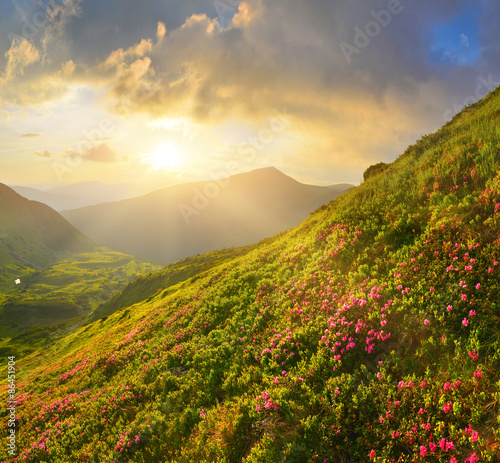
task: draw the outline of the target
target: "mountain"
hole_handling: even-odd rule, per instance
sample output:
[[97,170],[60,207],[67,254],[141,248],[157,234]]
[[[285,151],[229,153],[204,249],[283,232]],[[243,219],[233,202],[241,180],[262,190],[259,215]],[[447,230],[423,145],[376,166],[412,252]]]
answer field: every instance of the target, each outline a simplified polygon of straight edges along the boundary
[[[132,305],[80,328],[61,339],[15,361],[16,388],[16,456],[7,456],[4,461],[53,462],[246,462],[441,462],[452,463],[497,462],[500,451],[500,147],[500,87],[480,102],[469,106],[437,132],[423,137],[384,169],[370,169],[365,182],[314,213],[298,226],[256,246],[253,250],[200,274],[158,291],[139,303],[133,294]],[[3,399],[8,401],[7,374],[0,378]],[[11,411],[4,407],[0,417],[7,424]],[[10,436],[7,425],[0,428],[0,439]]]
[[27,327],[57,323],[73,319],[76,323],[114,295],[139,276],[159,270],[158,266],[139,261],[131,256],[98,247],[51,208],[38,202],[27,200],[5,185],[0,184],[0,336],[11,337]]
[[95,200],[74,196],[51,193],[34,188],[19,186],[11,186],[10,188],[20,195],[30,200],[40,202],[47,205],[57,211],[81,207],[96,204]]
[[219,180],[184,184],[160,190],[141,197],[63,212],[63,216],[85,234],[98,243],[139,257],[143,259],[165,265],[187,257],[225,248],[248,245],[297,225],[315,209],[337,197],[349,187],[335,189],[301,184],[273,168],[265,168]]
[[33,201],[27,200],[5,185],[0,184],[0,260],[1,264],[0,279],[0,290],[15,287],[14,280],[22,275],[48,266],[69,255],[96,249],[96,245],[70,224],[56,212],[46,205]]
[[57,187],[45,191],[35,188],[23,186],[9,186],[19,194],[28,199],[44,203],[57,211],[75,209],[83,207],[107,202],[116,201],[144,194],[144,189],[127,183],[113,185],[105,184],[101,182],[81,182],[73,184]]
[[114,184],[107,184],[95,181],[88,181],[57,187],[49,190],[48,192],[52,194],[76,196],[82,198],[86,198],[96,204],[104,202],[118,201],[135,195],[133,185],[128,183]]

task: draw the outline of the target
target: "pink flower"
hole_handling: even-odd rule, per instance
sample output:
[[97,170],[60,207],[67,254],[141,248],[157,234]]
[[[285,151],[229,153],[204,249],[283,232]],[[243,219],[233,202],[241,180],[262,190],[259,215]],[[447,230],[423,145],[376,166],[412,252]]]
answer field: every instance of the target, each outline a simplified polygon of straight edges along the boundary
[[472,350],[474,351],[469,351],[469,353],[468,353],[471,358],[475,360],[479,357],[479,354],[475,351],[477,350]]
[[443,409],[444,412],[447,413],[452,409],[452,404],[453,406],[452,402],[448,402],[444,404]]
[[406,385],[404,381],[400,381],[398,384],[399,389],[400,388],[404,388]]
[[452,305],[448,305],[447,307],[447,311],[452,311],[453,308]]
[[458,459],[457,461],[456,457],[453,456],[450,460],[450,463],[458,463]]
[[432,442],[429,443],[429,448],[431,452],[435,452],[435,451],[437,447],[437,445]]
[[445,390],[450,390],[452,389],[450,384],[449,382],[445,382],[443,386],[444,390],[447,391]]
[[462,322],[462,324],[466,327],[468,326],[469,322],[467,319],[468,318],[464,318]]
[[461,299],[465,301],[466,299],[467,301],[467,295],[465,294],[461,294]]
[[417,413],[421,415],[425,413],[425,410],[421,408],[420,408],[418,412]]
[[452,442],[446,442],[446,450],[453,450],[454,448],[454,443]]
[[427,447],[425,446],[420,446],[420,455],[422,456],[426,456],[428,452]]
[[370,451],[369,458],[371,459],[375,458],[376,454],[374,450],[373,449]]
[[477,431],[473,431],[471,435],[471,440],[472,442],[476,442],[478,441],[479,435]]
[[400,435],[399,431],[396,431],[392,432],[392,437],[395,438],[399,437],[399,433]]
[[430,323],[431,322],[427,319],[425,319],[423,323],[425,324],[423,325],[429,325]]
[[466,463],[476,463],[480,460],[474,452],[470,457],[465,460]]
[[275,377],[273,380],[274,383],[278,383],[279,381],[279,377]]
[[476,315],[476,311],[474,310],[470,310],[469,314],[470,316],[474,316]]
[[473,373],[475,374],[473,374],[475,378],[481,378],[482,376],[482,372],[479,368],[476,372]]

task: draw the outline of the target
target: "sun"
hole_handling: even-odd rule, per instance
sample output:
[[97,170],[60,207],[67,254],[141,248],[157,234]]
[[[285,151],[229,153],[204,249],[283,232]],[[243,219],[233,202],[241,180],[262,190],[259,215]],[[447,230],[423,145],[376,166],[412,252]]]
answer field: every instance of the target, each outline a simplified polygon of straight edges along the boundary
[[179,150],[175,145],[169,142],[165,142],[158,146],[156,150],[151,154],[142,154],[143,162],[149,164],[153,167],[154,170],[158,170],[163,169],[168,170],[172,170],[176,168],[181,164],[182,158],[181,152]]

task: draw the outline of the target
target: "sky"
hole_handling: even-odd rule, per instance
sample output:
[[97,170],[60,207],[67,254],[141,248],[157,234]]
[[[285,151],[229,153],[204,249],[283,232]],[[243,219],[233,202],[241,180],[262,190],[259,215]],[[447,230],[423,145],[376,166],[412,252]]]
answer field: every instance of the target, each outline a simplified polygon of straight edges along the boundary
[[322,185],[361,182],[363,173],[372,163],[391,162],[419,137],[437,130],[467,104],[473,103],[500,85],[500,3],[492,0],[373,0],[182,0],[8,0],[0,2],[0,182],[13,185],[29,185],[46,188],[85,181],[140,184],[152,189],[185,182],[217,178],[272,165],[301,182]]

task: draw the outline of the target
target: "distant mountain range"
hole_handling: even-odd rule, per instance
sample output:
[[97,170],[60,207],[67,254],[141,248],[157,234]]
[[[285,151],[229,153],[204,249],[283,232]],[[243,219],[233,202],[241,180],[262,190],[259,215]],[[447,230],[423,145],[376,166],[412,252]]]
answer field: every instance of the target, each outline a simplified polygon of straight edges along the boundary
[[145,260],[165,265],[187,257],[220,249],[252,244],[286,230],[297,225],[316,209],[334,199],[353,186],[348,184],[325,187],[301,184],[274,168],[265,168],[219,180],[183,184],[156,191],[141,197],[92,206],[61,212],[67,220],[98,244],[140,257]]
[[139,189],[132,184],[126,183],[112,185],[99,182],[81,182],[54,188],[46,190],[24,186],[9,186],[19,194],[28,199],[41,202],[58,211],[74,209],[106,202],[116,201],[141,195],[147,192],[143,189]]

